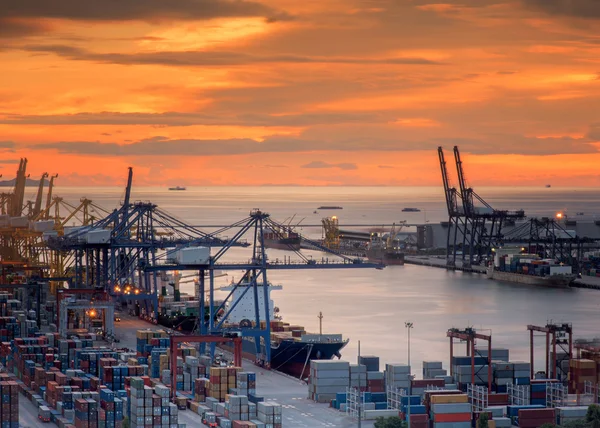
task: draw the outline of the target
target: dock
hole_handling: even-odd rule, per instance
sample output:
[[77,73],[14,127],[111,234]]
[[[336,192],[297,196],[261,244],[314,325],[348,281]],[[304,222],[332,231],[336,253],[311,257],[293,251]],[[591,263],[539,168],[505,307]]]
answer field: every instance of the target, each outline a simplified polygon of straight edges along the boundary
[[423,266],[439,268],[448,270],[459,271],[470,273],[485,274],[486,272],[486,267],[481,266],[462,267],[461,262],[457,262],[457,265],[453,267],[448,266],[446,263],[446,258],[442,256],[434,257],[436,256],[405,256],[404,263]]

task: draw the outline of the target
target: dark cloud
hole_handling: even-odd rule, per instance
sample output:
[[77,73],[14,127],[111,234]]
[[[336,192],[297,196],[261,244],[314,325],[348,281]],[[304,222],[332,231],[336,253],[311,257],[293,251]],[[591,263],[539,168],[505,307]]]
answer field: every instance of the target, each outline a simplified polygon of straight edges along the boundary
[[282,19],[285,14],[258,2],[241,0],[84,0],[24,0],[12,1],[8,0],[3,2],[0,11],[0,18],[54,18],[95,21],[120,21],[141,20],[152,21],[176,19],[181,20],[187,20],[210,19],[220,17],[236,17],[257,16],[276,19]]
[[[18,19],[14,19],[2,18],[2,6],[0,9],[0,38],[17,38],[42,33],[49,30],[49,27],[39,22],[34,22]],[[2,50],[1,45],[0,50]]]
[[592,139],[596,141],[600,141],[600,123],[597,123],[590,126],[590,129],[587,136],[591,139]]
[[0,149],[6,148],[7,149],[11,149],[15,148],[15,143],[12,141],[0,141]]
[[512,75],[518,73],[515,71],[498,71],[497,74],[500,75]]
[[[286,115],[254,114],[240,114],[232,116],[197,113],[168,112],[155,114],[151,113],[134,113],[101,112],[97,113],[82,113],[62,115],[18,115],[10,114],[0,115],[0,124],[11,125],[157,125],[170,126],[215,125],[222,126],[226,125],[233,126],[302,126],[356,122],[381,123],[393,120],[394,116],[390,113],[356,113],[346,112],[290,114]],[[101,135],[110,136],[107,132]]]
[[20,160],[18,159],[0,159],[0,164],[16,164],[20,163]]
[[390,165],[378,165],[378,168],[383,169],[393,169],[394,167]]
[[596,0],[522,0],[525,5],[533,8],[541,10],[554,15],[563,15],[582,18],[595,19],[600,19],[600,1]]
[[334,164],[321,161],[313,161],[309,163],[301,166],[301,168],[338,168],[344,170],[354,170],[359,169],[355,163],[340,163]]
[[255,55],[237,52],[199,51],[168,51],[130,54],[116,53],[96,53],[68,45],[28,45],[19,49],[36,53],[52,53],[68,59],[126,65],[154,65],[177,66],[230,66],[273,63],[295,63],[299,64],[312,63],[357,64],[378,64],[401,65],[405,64],[426,65],[440,64],[423,58],[390,58],[376,59],[362,58],[326,57],[305,56],[289,54]]

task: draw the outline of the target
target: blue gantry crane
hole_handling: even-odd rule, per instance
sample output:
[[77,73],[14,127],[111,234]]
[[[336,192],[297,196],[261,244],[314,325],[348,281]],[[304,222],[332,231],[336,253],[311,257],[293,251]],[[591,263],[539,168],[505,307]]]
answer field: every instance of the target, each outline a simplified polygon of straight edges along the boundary
[[[292,256],[281,259],[269,259],[265,245],[265,234],[267,230],[271,233],[285,230],[285,225],[278,223],[269,214],[258,209],[250,211],[249,217],[216,232],[222,233],[229,229],[234,231],[233,237],[205,262],[196,264],[184,264],[174,263],[172,259],[165,257],[157,263],[149,265],[145,268],[145,272],[194,270],[199,272],[199,335],[221,335],[231,333],[232,329],[226,324],[229,315],[246,293],[253,293],[254,317],[248,325],[236,325],[233,330],[238,334],[255,338],[256,350],[257,355],[261,355],[261,363],[268,367],[271,360],[271,333],[268,288],[268,274],[269,270],[308,269],[383,268],[383,264],[366,262],[362,259],[348,257],[304,236],[303,241],[324,254],[320,260],[314,259],[291,245],[289,249],[297,256],[297,260],[292,260]],[[231,286],[231,290],[223,302],[217,305],[215,299],[215,271],[243,271],[241,278]],[[231,248],[244,242],[243,238],[248,234],[252,234],[251,255],[248,261],[240,262],[225,261],[225,256]],[[259,288],[261,286],[264,315],[261,317],[259,306]],[[242,296],[233,302],[232,296],[239,287],[243,287]],[[208,290],[208,317],[206,317],[204,297]],[[209,280],[208,289],[206,291],[205,275],[208,271]],[[217,319],[216,315],[222,311],[222,315]],[[261,323],[261,318],[266,322]]]
[[125,197],[121,207],[103,218],[90,225],[75,228],[62,236],[49,239],[48,245],[54,250],[71,255],[72,264],[71,268],[76,286],[80,288],[94,288],[108,291],[115,297],[114,289],[126,284],[136,284],[140,294],[127,296],[127,300],[141,300],[144,305],[147,313],[158,312],[157,275],[146,271],[144,267],[156,264],[157,258],[171,249],[188,246],[202,246],[209,247],[226,245],[227,241],[188,225],[151,202],[130,202],[133,177],[133,169],[129,168]]

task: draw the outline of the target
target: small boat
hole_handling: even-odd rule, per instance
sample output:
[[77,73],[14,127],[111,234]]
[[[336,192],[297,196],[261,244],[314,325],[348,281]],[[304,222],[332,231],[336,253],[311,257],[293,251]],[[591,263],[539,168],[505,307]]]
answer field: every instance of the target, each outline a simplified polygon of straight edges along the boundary
[[185,191],[186,189],[186,187],[178,186],[174,187],[170,187],[169,190],[172,191]]
[[404,208],[403,207],[402,212],[420,212],[421,210],[417,208],[412,208],[408,207],[410,208]]
[[340,206],[339,206],[321,206],[317,208],[320,210],[340,210],[344,208]]

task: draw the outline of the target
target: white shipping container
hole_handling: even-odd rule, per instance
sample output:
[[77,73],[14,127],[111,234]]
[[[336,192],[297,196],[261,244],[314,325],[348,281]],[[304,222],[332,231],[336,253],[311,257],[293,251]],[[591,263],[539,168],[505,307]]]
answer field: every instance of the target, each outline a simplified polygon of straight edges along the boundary
[[20,228],[27,228],[29,225],[29,221],[28,217],[11,217],[10,220],[10,225],[11,227]]
[[207,264],[209,260],[210,256],[210,249],[206,247],[191,247],[187,248],[183,248],[177,251],[176,257],[177,263],[184,265],[203,264]]
[[54,220],[48,220],[46,221],[42,221],[32,222],[30,225],[32,230],[36,232],[43,232],[52,231],[54,228],[55,224]]
[[111,230],[93,230],[86,233],[86,239],[87,243],[92,244],[104,244],[110,241],[111,234]]
[[555,266],[550,266],[550,274],[553,275],[559,275],[563,274],[564,275],[568,275],[572,274],[572,268],[571,266],[567,266],[553,265]]

